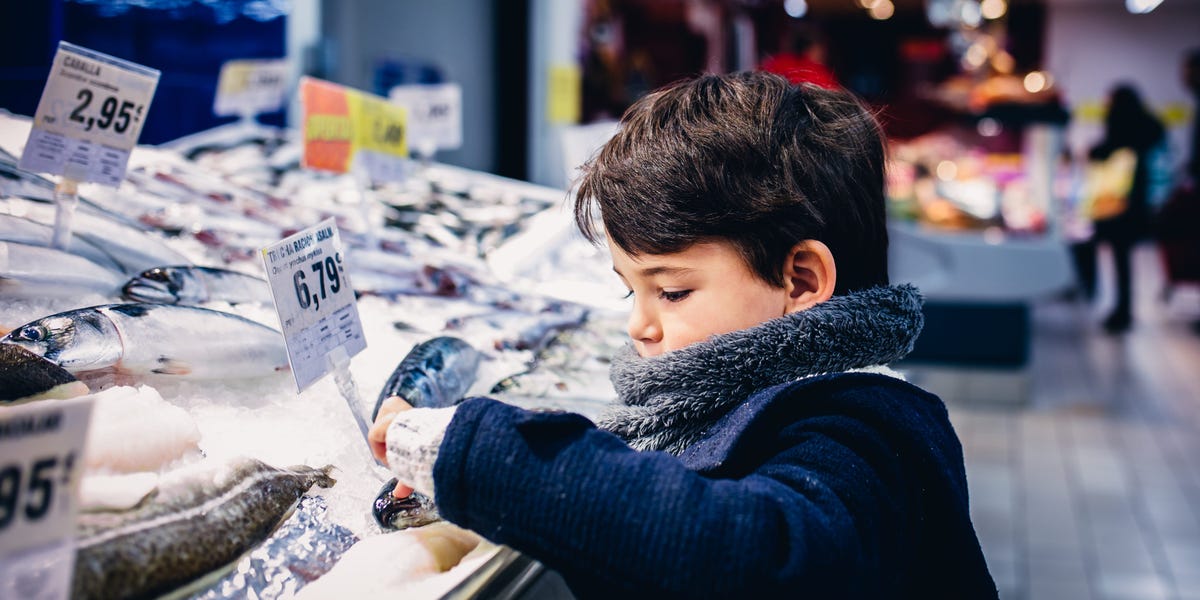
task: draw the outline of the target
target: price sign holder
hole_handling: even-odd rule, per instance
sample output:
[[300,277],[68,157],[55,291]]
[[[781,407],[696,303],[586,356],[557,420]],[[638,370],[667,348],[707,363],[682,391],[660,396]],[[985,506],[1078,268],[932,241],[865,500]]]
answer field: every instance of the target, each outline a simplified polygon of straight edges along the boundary
[[238,116],[243,123],[253,123],[257,114],[275,111],[283,107],[286,100],[289,75],[289,69],[286,59],[238,59],[223,63],[219,76],[213,111],[216,116]]
[[350,358],[365,349],[366,343],[343,253],[343,248],[334,219],[330,218],[261,250],[261,254],[284,337],[290,364],[298,391],[302,392],[326,374],[333,370],[339,390],[349,406],[365,437],[367,428],[361,412],[361,402],[349,371]]
[[77,185],[81,182],[94,182],[116,187],[123,179],[130,153],[136,144],[160,76],[159,71],[66,42],[60,42],[34,118],[33,124],[19,166],[28,171],[62,175],[55,192],[57,211],[52,245],[64,250],[69,242],[71,222],[78,202]]
[[302,129],[304,144],[301,165],[309,169],[353,174],[360,199],[360,208],[370,248],[377,246],[370,217],[369,189],[372,182],[404,180],[411,168],[408,159],[408,111],[403,107],[392,104],[385,99],[314,78],[303,77],[299,85],[301,101],[303,108]]
[[78,489],[83,465],[82,454],[91,415],[92,400],[89,396],[67,400],[43,401],[0,408],[0,598],[64,599],[70,596],[75,554],[75,523],[78,511]]
[[423,164],[427,164],[432,158],[436,150],[452,150],[462,146],[462,91],[460,85],[453,83],[439,84],[419,84],[394,86],[389,92],[388,99],[393,103],[407,108],[409,117],[408,135],[414,152]]

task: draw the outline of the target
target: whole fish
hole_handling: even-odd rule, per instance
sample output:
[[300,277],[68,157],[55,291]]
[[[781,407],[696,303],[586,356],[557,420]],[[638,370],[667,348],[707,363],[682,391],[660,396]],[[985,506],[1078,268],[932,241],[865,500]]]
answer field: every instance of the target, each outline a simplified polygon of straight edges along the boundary
[[555,337],[564,332],[581,327],[587,320],[589,312],[584,306],[562,302],[552,302],[533,313],[517,309],[508,309],[450,319],[445,326],[449,329],[461,329],[472,323],[481,322],[500,331],[499,335],[494,341],[495,350],[528,350],[537,353],[544,349]]
[[299,502],[294,512],[268,538],[242,557],[219,581],[208,584],[209,579],[205,577],[203,585],[188,586],[188,593],[197,588],[208,587],[189,596],[190,600],[202,600],[283,599],[321,578],[340,562],[344,554],[359,543],[360,538],[347,528],[333,521],[325,498],[321,496],[304,496]]
[[104,268],[82,257],[52,248],[0,241],[0,297],[9,299],[72,298],[88,293],[115,296],[119,291],[124,276]]
[[288,369],[288,363],[283,338],[278,331],[237,315],[202,308],[156,304],[131,303],[102,305],[55,314],[18,327],[0,339],[0,343],[16,344],[63,367],[77,376],[111,374],[136,379],[159,375],[204,379],[224,379],[258,377]]
[[456,337],[440,336],[423,342],[414,347],[401,361],[391,375],[378,396],[372,415],[372,421],[376,418],[383,402],[390,396],[401,396],[414,408],[438,408],[452,406],[460,402],[475,380],[482,355],[466,342]]
[[[16,165],[20,160],[0,148],[0,196],[9,196],[5,200],[6,204],[17,197],[47,206],[53,211],[56,184],[42,176],[21,169]],[[109,210],[97,204],[87,197],[79,196],[79,214],[99,215],[103,218],[114,222],[136,227],[136,222],[120,213]]]
[[156,267],[145,271],[128,281],[123,288],[124,297],[133,301],[193,305],[209,301],[270,303],[272,298],[268,282],[264,278],[228,269],[180,265]]
[[[54,230],[51,226],[13,215],[0,214],[0,241],[15,242],[35,246],[49,247],[53,237]],[[102,267],[117,272],[123,272],[123,267],[101,249],[85,239],[81,238],[73,231],[71,241],[65,250],[71,254],[85,258]]]
[[18,346],[11,344],[0,344],[0,403],[46,399],[62,399],[88,394],[88,388],[67,371],[59,366]]
[[[73,218],[72,240],[82,239],[99,248],[121,266],[124,273],[131,275],[153,267],[165,264],[190,264],[189,259],[166,244],[161,237],[115,217],[110,213],[99,214],[95,211],[86,210],[82,203]],[[20,198],[7,198],[0,201],[14,212],[21,212],[27,219],[53,227],[57,208],[53,204]]]
[[278,469],[252,459],[239,459],[227,464],[214,465],[202,463],[163,476],[152,499],[129,511],[81,513],[77,524],[77,551],[71,598],[123,598],[155,596],[172,591],[233,561],[265,539],[281,523],[296,503],[312,486],[329,487],[336,482],[329,476],[332,466],[317,469],[305,466]]
[[[383,402],[390,396],[400,396],[415,408],[439,408],[452,406],[460,402],[475,380],[482,355],[466,342],[458,338],[442,336],[418,344],[402,359],[379,394],[371,419],[376,418]],[[392,493],[398,480],[392,478],[381,489],[372,506],[372,513],[377,523],[385,529],[401,529],[423,525],[440,519],[433,501],[425,495],[415,492],[403,499],[395,498]]]

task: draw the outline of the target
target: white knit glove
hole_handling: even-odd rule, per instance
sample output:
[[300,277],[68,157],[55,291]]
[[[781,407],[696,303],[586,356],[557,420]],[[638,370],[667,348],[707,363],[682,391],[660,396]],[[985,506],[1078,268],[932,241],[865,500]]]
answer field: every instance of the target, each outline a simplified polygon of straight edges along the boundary
[[433,470],[445,431],[454,416],[456,407],[439,408],[417,408],[397,413],[387,432],[386,439],[388,466],[400,482],[431,498],[435,497]]

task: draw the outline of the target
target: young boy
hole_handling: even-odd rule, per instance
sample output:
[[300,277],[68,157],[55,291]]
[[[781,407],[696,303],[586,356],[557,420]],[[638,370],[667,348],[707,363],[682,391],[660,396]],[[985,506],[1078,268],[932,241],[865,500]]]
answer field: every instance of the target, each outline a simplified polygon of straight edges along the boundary
[[576,595],[659,594],[669,597],[738,597],[995,598],[997,594],[971,524],[961,449],[942,403],[885,366],[909,353],[922,325],[921,298],[912,286],[887,287],[883,139],[873,117],[847,93],[793,85],[775,74],[703,76],[645,96],[627,111],[619,132],[585,168],[575,206],[577,223],[593,243],[601,237],[590,217],[598,206],[615,270],[634,298],[627,329],[633,346],[613,359],[612,377],[620,402],[598,425],[574,414],[526,411],[488,398],[472,398],[450,409],[411,409],[399,399],[388,400],[370,433],[374,449],[406,485],[434,497],[444,518],[537,559],[562,575]]

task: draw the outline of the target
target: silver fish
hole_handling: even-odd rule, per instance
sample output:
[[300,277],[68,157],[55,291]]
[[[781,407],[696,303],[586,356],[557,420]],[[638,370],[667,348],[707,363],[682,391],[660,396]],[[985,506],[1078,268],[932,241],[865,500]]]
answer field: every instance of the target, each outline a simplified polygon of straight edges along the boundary
[[51,315],[16,328],[0,341],[18,345],[61,366],[81,378],[108,373],[138,379],[159,375],[203,379],[227,379],[257,377],[288,369],[288,362],[282,335],[278,331],[237,315],[195,307],[131,303],[95,306]]
[[[476,379],[481,354],[462,339],[442,336],[431,339],[416,345],[400,362],[379,394],[371,419],[376,417],[384,400],[391,396],[400,396],[415,408],[436,408],[452,406],[461,401]],[[377,523],[385,529],[400,529],[424,525],[441,519],[431,498],[415,492],[406,498],[398,499],[391,494],[398,480],[392,479],[383,485],[372,506],[372,513]]]
[[376,418],[384,400],[391,396],[401,396],[412,406],[418,408],[436,408],[452,406],[460,402],[475,380],[482,355],[466,342],[456,337],[440,336],[423,342],[414,347],[401,361],[391,375],[378,396],[371,420]]
[[506,309],[493,312],[450,319],[446,325],[447,329],[460,329],[473,322],[482,322],[501,331],[501,335],[494,340],[495,350],[529,350],[535,353],[540,352],[557,336],[563,332],[578,328],[586,322],[589,312],[585,307],[565,302],[552,302],[533,313],[515,309]]
[[[54,231],[53,227],[24,218],[12,215],[0,214],[0,241],[15,242],[35,246],[50,247]],[[69,253],[85,258],[102,267],[117,272],[123,272],[123,267],[100,248],[73,232],[69,247],[65,249]]]
[[230,563],[268,537],[311,486],[329,487],[336,482],[329,476],[332,466],[316,469],[304,465],[280,470],[250,458],[216,466],[204,464],[164,476],[156,493],[149,502],[129,511],[81,513],[77,525],[77,549],[72,598],[123,598],[156,596],[173,590]]
[[[86,210],[82,204],[74,215],[72,239],[83,239],[101,249],[120,265],[125,273],[134,274],[153,267],[165,264],[190,264],[189,259],[166,244],[160,236],[142,229],[142,224],[132,225],[125,219],[121,219],[111,213],[99,213],[93,210]],[[50,226],[55,223],[56,207],[52,204],[17,198],[8,198],[1,201],[13,211],[22,213],[30,220]]]
[[272,299],[268,282],[263,278],[237,271],[227,269],[181,265],[156,267],[145,271],[127,282],[123,288],[124,297],[133,301],[193,305],[209,301],[270,303]]
[[0,298],[15,298],[32,299],[52,297],[75,297],[87,293],[115,296],[118,292],[124,277],[118,273],[108,270],[82,257],[52,248],[0,241]]
[[[0,149],[0,196],[18,197],[46,205],[53,211],[56,184],[41,176],[21,169],[17,165],[19,159]],[[109,211],[86,197],[78,196],[80,213],[90,213],[129,226],[138,227],[135,221],[117,212]]]

